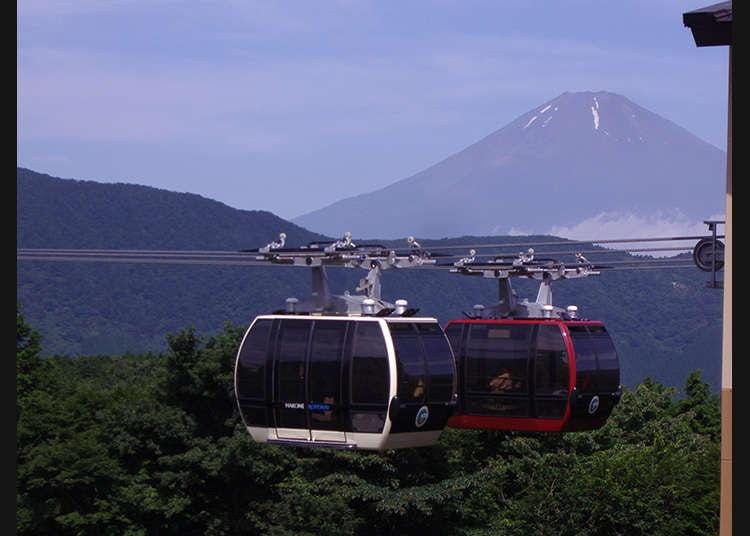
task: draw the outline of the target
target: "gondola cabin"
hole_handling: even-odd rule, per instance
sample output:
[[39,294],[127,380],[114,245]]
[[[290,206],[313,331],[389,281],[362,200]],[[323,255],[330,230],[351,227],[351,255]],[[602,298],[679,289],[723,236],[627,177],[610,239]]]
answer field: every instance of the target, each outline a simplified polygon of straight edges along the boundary
[[445,329],[457,361],[459,402],[455,413],[449,420],[448,426],[459,428],[544,432],[559,432],[595,429],[603,425],[621,395],[618,356],[607,329],[600,321],[570,320],[555,318],[513,318],[509,319],[463,319],[449,322]]
[[249,327],[238,351],[235,370],[235,387],[239,408],[244,424],[255,441],[280,444],[375,450],[428,446],[437,441],[456,403],[455,363],[449,343],[436,319],[411,317],[284,315],[258,316]]

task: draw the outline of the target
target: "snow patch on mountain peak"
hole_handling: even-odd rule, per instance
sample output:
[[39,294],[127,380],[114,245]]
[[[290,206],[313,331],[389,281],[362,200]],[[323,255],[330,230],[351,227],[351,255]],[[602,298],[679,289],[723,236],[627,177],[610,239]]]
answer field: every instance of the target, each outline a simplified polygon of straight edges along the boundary
[[592,106],[591,109],[593,117],[595,130],[598,130],[599,128],[600,119],[598,109],[598,104],[597,102],[597,107]]

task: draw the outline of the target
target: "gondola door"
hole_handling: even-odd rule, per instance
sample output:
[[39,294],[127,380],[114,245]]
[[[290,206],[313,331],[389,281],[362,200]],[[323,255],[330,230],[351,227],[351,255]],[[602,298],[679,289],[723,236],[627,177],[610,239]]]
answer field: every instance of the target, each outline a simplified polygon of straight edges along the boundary
[[347,330],[347,326],[352,323],[341,320],[316,320],[313,327],[308,364],[308,414],[312,440],[319,442],[346,442],[346,437],[342,412],[342,366]]
[[280,323],[274,361],[275,365],[273,383],[273,410],[277,436],[280,439],[310,440],[310,432],[307,408],[307,357],[312,329],[312,321],[303,319],[282,319]]
[[280,323],[275,355],[274,394],[274,414],[277,438],[284,440],[304,440],[318,442],[345,442],[344,421],[341,407],[342,393],[341,386],[342,366],[348,322],[340,320],[282,319]]

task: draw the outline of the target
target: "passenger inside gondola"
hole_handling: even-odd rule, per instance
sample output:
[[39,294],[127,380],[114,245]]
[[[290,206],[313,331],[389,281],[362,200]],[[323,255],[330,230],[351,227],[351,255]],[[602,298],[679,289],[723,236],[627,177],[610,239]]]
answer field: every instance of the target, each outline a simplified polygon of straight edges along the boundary
[[424,397],[425,391],[424,379],[421,377],[418,379],[412,395],[413,399],[420,399]]
[[509,369],[504,367],[499,374],[491,378],[489,382],[489,387],[491,392],[495,392],[510,391],[519,388],[519,382],[514,382]]
[[323,399],[323,403],[320,409],[316,411],[311,412],[311,416],[313,420],[321,422],[331,422],[333,419],[333,414],[332,407],[336,399],[332,396],[324,396]]

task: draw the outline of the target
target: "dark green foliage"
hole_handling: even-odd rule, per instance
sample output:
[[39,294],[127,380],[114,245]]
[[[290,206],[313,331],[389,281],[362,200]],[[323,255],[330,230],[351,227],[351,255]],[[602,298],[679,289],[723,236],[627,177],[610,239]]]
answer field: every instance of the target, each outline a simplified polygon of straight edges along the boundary
[[[278,272],[273,270],[253,270],[231,267],[23,262],[18,264],[17,294],[25,314],[44,336],[46,355],[119,354],[125,351],[140,352],[165,350],[165,336],[191,325],[205,332],[218,333],[225,319],[242,324],[307,283],[310,275],[295,271],[290,282],[277,282]],[[324,238],[264,211],[242,211],[197,195],[172,192],[138,185],[97,183],[92,181],[63,180],[18,167],[17,172],[17,246],[24,248],[83,248],[177,250],[237,250],[262,246],[275,239],[284,230],[289,245],[299,245]]]
[[227,324],[222,332],[209,339],[205,346],[201,344],[193,329],[187,329],[177,334],[168,336],[169,350],[166,355],[166,373],[163,386],[164,402],[180,408],[195,421],[199,434],[214,437],[225,435],[227,426],[232,426],[237,416],[236,406],[233,402],[233,375],[236,352],[244,333],[239,328]]
[[39,359],[39,339],[21,316],[17,314],[17,358],[33,364],[24,397],[19,397],[17,468],[17,528],[19,534],[264,535],[582,535],[711,535],[717,533],[719,500],[719,404],[697,372],[688,376],[683,397],[676,398],[676,390],[649,379],[626,391],[605,427],[594,432],[564,434],[527,434],[447,429],[435,447],[373,453],[286,448],[254,443],[238,418],[232,392],[232,367],[241,330],[228,324],[215,336],[202,337],[192,328],[170,335],[168,352],[159,354]]
[[26,397],[33,388],[41,362],[39,354],[41,350],[40,341],[41,338],[38,332],[34,330],[26,323],[25,319],[17,308],[17,332],[16,339],[17,343],[16,374],[16,383],[17,397],[20,399]]
[[289,244],[303,244],[323,237],[305,230],[266,211],[242,211],[195,194],[173,192],[146,186],[120,183],[107,184],[90,181],[64,180],[17,167],[17,205],[18,211],[17,242],[20,248],[53,248],[57,247],[122,249],[135,248],[160,249],[205,249],[212,244],[234,250],[264,245],[277,237],[283,229],[287,234]]
[[691,426],[694,431],[698,433],[712,435],[714,439],[719,439],[718,433],[720,430],[720,400],[718,396],[711,393],[707,384],[702,381],[700,373],[696,371],[690,374],[686,382],[685,391],[685,398],[679,403],[678,411],[692,416]]

